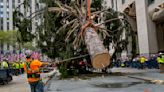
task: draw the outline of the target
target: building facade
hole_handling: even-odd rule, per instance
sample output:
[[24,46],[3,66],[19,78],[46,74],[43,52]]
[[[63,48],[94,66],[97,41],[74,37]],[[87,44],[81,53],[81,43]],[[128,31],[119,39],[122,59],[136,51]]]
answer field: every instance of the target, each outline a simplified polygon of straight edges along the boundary
[[[29,4],[30,6],[26,11],[23,5],[21,4],[25,1],[23,0],[0,0],[0,31],[5,31],[14,30],[18,30],[16,29],[18,28],[14,27],[13,22],[13,11],[19,6],[21,6],[17,9],[26,16],[28,17],[29,16],[33,13],[39,10],[41,8],[38,6],[42,5],[39,3],[39,0],[29,0]],[[38,17],[34,18],[32,20],[31,32],[34,33],[36,30],[38,24],[39,26],[41,19]],[[11,46],[7,44],[0,43],[1,45],[0,47],[1,51],[12,51],[15,46]],[[34,13],[31,17],[35,16],[35,15]]]
[[114,9],[115,10],[125,13],[127,16],[131,25],[132,25],[133,30],[136,31],[139,54],[142,55],[142,54],[148,56],[151,54],[157,53],[160,51],[164,51],[164,0],[105,0],[105,3],[107,7],[110,7]]

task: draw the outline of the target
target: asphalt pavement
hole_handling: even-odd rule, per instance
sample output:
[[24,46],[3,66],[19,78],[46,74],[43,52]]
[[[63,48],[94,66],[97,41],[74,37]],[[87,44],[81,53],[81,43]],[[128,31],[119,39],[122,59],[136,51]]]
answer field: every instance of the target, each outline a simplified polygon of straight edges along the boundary
[[26,80],[26,76],[24,73],[23,75],[15,76],[13,77],[13,81],[8,83],[9,84],[4,85],[0,85],[0,92],[30,92],[30,87],[27,82]]
[[[162,84],[155,84],[142,80],[128,77],[130,75],[135,76],[146,77],[150,78],[154,78],[162,80],[164,79],[164,74],[160,73],[159,70],[155,69],[147,69],[143,70],[124,68],[114,68],[110,70],[113,72],[119,72],[124,73],[128,76],[118,75],[111,75],[105,76],[93,77],[85,79],[77,78],[78,77],[63,80],[59,80],[55,77],[54,76],[45,87],[46,92],[163,92],[164,88],[164,85]],[[24,74],[22,75],[13,77],[13,81],[8,84],[4,85],[0,85],[0,92],[30,92],[30,88],[27,82],[26,75]],[[44,79],[44,82],[48,81],[46,80],[48,79]]]
[[111,75],[113,74],[106,76],[102,76],[86,79],[74,78],[62,80],[58,80],[55,78],[52,79],[47,86],[47,91],[45,92],[59,92],[57,91],[64,92],[163,92],[164,88],[164,85],[162,84],[156,84],[145,81],[140,79],[130,78],[126,75],[143,76],[148,77],[148,78],[151,77],[161,79],[163,79],[164,75],[159,72],[159,70],[155,69],[146,69],[142,70],[125,68],[115,68],[111,69],[112,73],[117,72],[126,74],[125,76],[123,75]]
[[[25,74],[24,74],[17,76],[13,76],[13,80],[7,84],[5,85],[0,85],[0,92],[30,92],[30,87],[27,81],[27,75]],[[55,72],[57,72],[55,68],[54,70],[49,73],[42,73],[41,76],[43,78],[43,82],[46,83],[48,80],[49,78],[47,77],[51,75]]]

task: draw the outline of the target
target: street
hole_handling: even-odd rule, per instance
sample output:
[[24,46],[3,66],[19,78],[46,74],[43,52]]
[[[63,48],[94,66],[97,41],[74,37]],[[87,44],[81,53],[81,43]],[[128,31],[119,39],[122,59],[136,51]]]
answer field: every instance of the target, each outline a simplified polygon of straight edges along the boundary
[[[162,84],[156,84],[145,81],[140,79],[130,78],[127,76],[137,76],[151,78],[157,79],[164,80],[164,74],[158,72],[160,71],[156,69],[142,70],[135,69],[121,68],[115,68],[111,69],[113,73],[122,73],[126,75],[117,75],[113,74],[109,75],[105,75],[92,77],[83,76],[85,77],[84,80],[81,76],[81,78],[74,77],[76,78],[72,78],[61,80],[59,80],[55,77],[50,81],[49,82],[45,87],[46,92],[59,92],[57,91],[64,92],[163,92],[164,88],[164,85]],[[4,85],[0,85],[0,92],[30,92],[30,88],[27,82],[26,81],[26,75],[24,74],[22,75],[13,77],[13,81],[8,84]],[[42,74],[42,76],[48,75],[46,74]],[[44,79],[43,81],[45,82],[46,80]]]
[[144,90],[149,90],[149,92],[163,92],[164,88],[164,86],[162,85],[150,84],[143,81],[129,78],[123,77],[117,76],[119,77],[113,76],[109,77],[109,76],[107,77],[103,77],[105,78],[100,77],[96,78],[93,78],[89,80],[78,80],[80,81],[72,80],[56,81],[52,81],[52,82],[48,90],[48,92],[58,92],[56,91],[65,92],[144,92]]
[[0,0],[0,92],[46,92],[124,92],[164,92],[164,0]]
[[13,81],[8,84],[4,85],[0,85],[0,92],[30,92],[29,86],[30,87],[27,83],[26,78],[24,73],[23,75],[15,76],[13,77]]
[[157,79],[164,80],[164,74],[159,73],[159,70],[155,69],[145,70],[131,69],[125,68],[115,68],[111,69],[113,73],[121,72],[126,74],[124,76],[118,75],[113,75],[113,74],[106,76],[102,76],[89,78],[85,79],[77,78],[76,77],[74,78],[63,80],[52,79],[49,83],[48,87],[47,88],[47,92],[59,92],[57,91],[64,92],[163,92],[164,88],[164,85],[162,84],[156,84],[152,83],[142,80],[133,78],[129,78],[130,75],[144,77]]
[[[13,81],[12,82],[8,82],[10,83],[5,85],[0,85],[0,92],[30,92],[30,86],[28,84],[26,76],[28,75],[25,74],[24,74],[17,76],[13,76]],[[54,70],[48,73],[42,73],[41,76],[43,78],[43,82],[46,83],[47,81],[47,76],[51,75],[51,72],[52,74],[55,70],[54,68]]]

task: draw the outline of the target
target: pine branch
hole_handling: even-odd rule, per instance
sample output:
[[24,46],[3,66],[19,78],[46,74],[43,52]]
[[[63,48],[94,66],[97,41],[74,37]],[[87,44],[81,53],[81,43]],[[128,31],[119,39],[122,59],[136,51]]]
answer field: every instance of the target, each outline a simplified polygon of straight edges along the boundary
[[61,27],[59,29],[57,32],[58,33],[63,29],[70,25],[76,21],[78,20],[76,19],[73,20],[68,23],[67,23]]
[[65,41],[67,41],[72,33],[76,30],[78,30],[79,24],[75,23],[77,24],[72,28],[74,29],[72,29],[69,31],[68,31]]
[[79,9],[77,5],[74,4],[74,6],[79,15],[80,19],[81,18],[83,17],[82,13]]
[[96,26],[100,26],[106,23],[108,23],[114,21],[124,19],[122,18],[114,18],[112,19],[106,20],[105,22],[94,25]]
[[49,7],[48,10],[50,12],[59,12],[64,11],[65,12],[69,12],[69,10],[63,8],[57,7]]
[[106,36],[110,36],[108,32],[106,31],[110,31],[110,30],[103,28],[102,28],[98,26],[97,27],[99,30],[100,28],[102,32],[106,34]]

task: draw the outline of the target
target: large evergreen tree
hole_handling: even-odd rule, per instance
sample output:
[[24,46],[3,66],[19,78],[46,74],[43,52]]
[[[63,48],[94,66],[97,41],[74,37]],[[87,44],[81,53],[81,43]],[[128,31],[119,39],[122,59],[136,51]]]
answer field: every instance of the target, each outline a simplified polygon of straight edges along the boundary
[[[86,18],[86,9],[85,4],[86,6],[86,0],[64,0],[61,2],[57,0],[53,1],[54,0],[47,0],[45,1],[46,5],[46,10],[44,16],[45,20],[44,21],[44,30],[45,32],[43,36],[48,38],[51,39],[51,37],[56,38],[53,42],[49,42],[44,38],[47,43],[54,43],[54,52],[53,56],[54,55],[66,49],[62,49],[68,44],[72,44],[71,45],[78,48],[75,49],[82,48],[79,46],[85,46],[84,37],[80,34],[85,31],[81,31],[83,25],[85,24]],[[132,35],[133,33],[127,19],[125,15],[119,12],[115,11],[111,9],[106,9],[102,6],[103,0],[92,0],[91,11],[91,13],[93,20],[92,24],[89,25],[90,27],[95,26],[97,30],[96,30],[103,41],[104,39],[104,44],[107,48],[111,42],[115,45],[113,45],[115,49],[115,53],[121,53],[124,49],[125,50],[128,44],[129,39]],[[126,30],[125,32],[126,38],[122,40],[122,36],[124,31],[122,30]],[[56,46],[60,44],[65,44],[56,48],[55,44]],[[46,47],[49,48],[46,52],[49,52],[51,47]],[[59,51],[55,51],[55,50],[57,50]],[[68,2],[65,1],[70,1]],[[64,35],[62,36],[59,35]],[[72,50],[74,49],[73,47]]]
[[[86,4],[87,6],[86,0],[40,0],[46,5],[44,9],[43,16],[43,20],[41,25],[37,27],[37,33],[39,33],[35,36],[39,37],[38,46],[42,51],[42,52],[47,54],[49,57],[53,58],[58,57],[62,57],[63,59],[72,57],[81,54],[87,53],[83,34],[84,30],[82,27],[86,24],[87,17]],[[103,40],[105,47],[108,48],[109,44],[112,43],[115,49],[115,54],[112,56],[116,56],[116,53],[120,53],[124,50],[126,50],[126,48],[129,42],[129,39],[134,38],[133,31],[132,31],[127,19],[125,15],[119,12],[115,11],[111,9],[107,9],[103,7],[103,0],[92,0],[91,9],[91,13],[92,23],[86,26],[91,27],[95,27],[96,31],[99,35],[100,39]],[[27,25],[25,26],[24,26],[27,22],[26,18],[20,22],[19,18],[17,16],[18,22],[19,23],[17,26],[20,30],[20,31],[25,38],[24,41],[28,41],[32,38],[33,38],[33,34],[32,37],[28,37],[29,34]],[[121,39],[124,31],[122,30],[125,30],[125,35],[126,35],[125,39]],[[21,16],[21,14],[17,13],[17,14]],[[30,38],[30,39],[26,39],[26,38]]]
[[[34,14],[37,14],[37,12],[41,12],[39,11],[38,11],[35,13],[33,13],[28,16],[27,17],[27,13],[31,7],[30,6],[30,1],[28,0],[24,0],[23,3],[20,4],[14,9],[13,14],[13,19],[14,25],[12,25],[18,29],[19,30],[16,30],[19,35],[17,37],[17,41],[20,45],[21,46],[22,46],[28,42],[32,42],[35,37],[36,37],[35,33],[32,33],[32,19],[36,17],[33,17]],[[21,13],[20,9],[23,5],[24,9],[23,13],[22,11]]]

